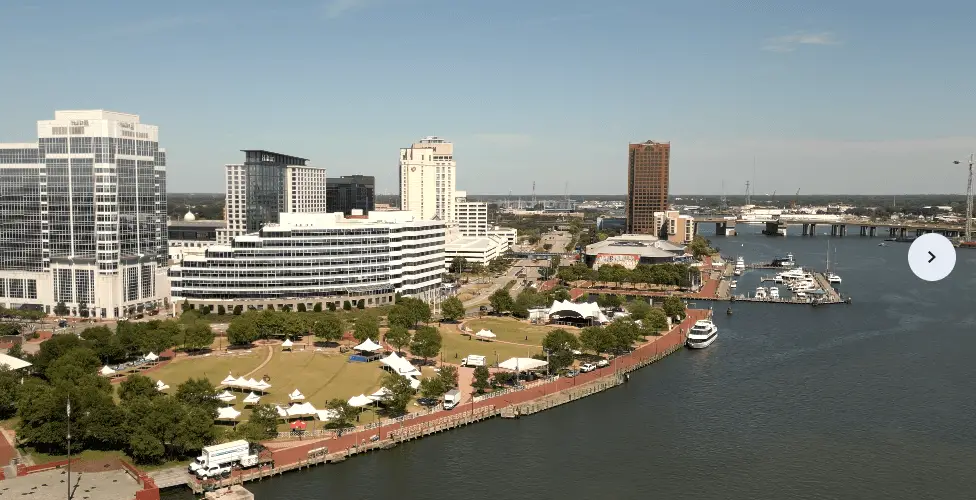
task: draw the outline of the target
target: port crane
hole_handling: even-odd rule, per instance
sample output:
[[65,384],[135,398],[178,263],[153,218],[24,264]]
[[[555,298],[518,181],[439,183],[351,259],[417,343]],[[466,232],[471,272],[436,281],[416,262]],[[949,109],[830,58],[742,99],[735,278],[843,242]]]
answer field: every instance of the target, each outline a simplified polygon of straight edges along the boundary
[[793,201],[792,199],[791,208],[795,210],[797,201],[796,199],[799,195],[800,191],[800,188],[798,188],[795,195]]

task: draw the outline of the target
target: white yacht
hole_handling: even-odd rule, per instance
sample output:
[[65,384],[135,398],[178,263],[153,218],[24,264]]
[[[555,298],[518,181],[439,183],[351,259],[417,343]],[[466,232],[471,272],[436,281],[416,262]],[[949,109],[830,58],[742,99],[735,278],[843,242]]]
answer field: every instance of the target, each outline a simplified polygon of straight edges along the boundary
[[736,280],[732,280],[730,284],[730,288],[732,289],[736,289],[737,285],[737,281]]
[[772,299],[779,299],[780,297],[779,288],[774,286],[769,288],[769,298]]
[[800,300],[804,301],[808,300],[808,297],[805,292],[799,291],[794,293],[794,298]]
[[[826,277],[828,282],[832,285],[837,285],[841,284],[842,280],[840,276],[830,271],[830,258],[829,260],[830,250],[829,241],[828,239],[827,248],[826,271]],[[835,257],[835,265],[836,263],[836,255]],[[835,249],[835,256],[836,254],[836,247]]]
[[758,287],[756,290],[755,294],[755,298],[757,299],[764,300],[768,298],[768,294],[766,289],[763,287]]
[[745,269],[745,265],[744,258],[740,256],[737,258],[734,269],[734,275],[738,276],[742,274]]
[[710,320],[698,320],[692,328],[690,329],[686,338],[686,345],[691,348],[703,348],[707,347],[713,343],[717,337],[717,327]]
[[838,284],[838,285],[842,283],[842,281],[841,277],[833,273],[828,273],[827,275],[827,279],[829,283],[834,284]]

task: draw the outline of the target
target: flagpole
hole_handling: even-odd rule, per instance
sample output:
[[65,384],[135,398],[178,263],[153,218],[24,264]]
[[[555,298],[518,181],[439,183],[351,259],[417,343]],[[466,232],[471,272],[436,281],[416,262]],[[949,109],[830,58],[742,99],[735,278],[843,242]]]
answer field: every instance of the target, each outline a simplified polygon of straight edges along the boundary
[[70,464],[71,454],[70,447],[71,437],[70,414],[71,416],[70,398],[68,398],[66,406],[67,422],[67,455],[68,459],[67,466],[67,479],[68,489],[67,496],[68,500],[71,500],[71,468]]

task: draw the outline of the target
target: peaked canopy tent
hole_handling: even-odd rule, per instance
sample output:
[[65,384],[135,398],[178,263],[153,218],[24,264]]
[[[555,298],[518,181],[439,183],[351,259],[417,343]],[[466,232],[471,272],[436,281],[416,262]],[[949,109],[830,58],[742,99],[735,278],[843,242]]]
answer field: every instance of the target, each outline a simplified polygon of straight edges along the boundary
[[216,396],[216,400],[217,399],[224,402],[229,402],[235,400],[237,396],[233,394],[226,390]]
[[548,313],[550,320],[563,321],[573,323],[587,323],[591,324],[595,323],[602,324],[608,323],[609,319],[605,316],[596,303],[575,303],[568,301],[557,301],[553,302],[552,306],[549,308]]
[[421,374],[420,370],[418,369],[406,359],[397,355],[396,353],[392,353],[379,361],[395,373],[405,376],[420,376]]
[[367,340],[358,345],[354,347],[354,350],[372,353],[377,352],[382,350],[384,348],[382,346],[374,342],[370,339]]
[[300,401],[305,399],[305,396],[296,388],[293,392],[289,394],[289,399],[292,401]]
[[485,330],[483,329],[478,332],[474,335],[480,339],[491,340],[495,339],[498,336],[489,330]]
[[144,358],[146,361],[153,362],[157,361],[159,358],[159,356],[152,352],[149,352]]
[[334,410],[328,409],[316,410],[316,417],[321,421],[325,421],[332,420],[338,417],[340,415]]
[[317,414],[317,410],[309,403],[305,402],[306,403],[296,403],[290,406],[286,411],[287,416],[290,418],[298,417],[313,416]]
[[254,392],[250,392],[248,396],[243,399],[243,402],[247,405],[254,405],[259,403],[261,398],[261,397],[254,393]]
[[549,362],[532,358],[519,358],[511,358],[502,362],[498,366],[502,369],[517,371],[531,371],[540,369],[547,366]]
[[104,376],[110,376],[116,373],[116,370],[113,369],[106,365],[102,367],[99,373]]
[[251,386],[251,390],[256,390],[260,392],[266,392],[272,385],[262,380],[258,381],[256,383]]
[[170,386],[169,386],[159,379],[156,384],[156,387],[157,391],[163,391],[170,388]]
[[291,350],[293,346],[293,344],[291,340],[290,339],[286,339],[282,344],[281,346],[283,350],[286,349]]
[[227,377],[226,377],[221,381],[220,385],[224,385],[233,386],[236,382],[237,380],[230,372]]
[[32,363],[28,362],[12,356],[6,354],[0,353],[0,367],[5,367],[11,370],[16,370],[28,367],[32,365]]
[[356,396],[354,396],[348,400],[348,404],[353,407],[363,407],[372,404],[373,400],[363,394]]
[[375,402],[380,402],[387,398],[387,397],[393,393],[387,387],[383,387],[369,396],[366,397]]
[[218,414],[215,420],[235,420],[242,414],[231,406],[227,407],[223,407],[218,409]]

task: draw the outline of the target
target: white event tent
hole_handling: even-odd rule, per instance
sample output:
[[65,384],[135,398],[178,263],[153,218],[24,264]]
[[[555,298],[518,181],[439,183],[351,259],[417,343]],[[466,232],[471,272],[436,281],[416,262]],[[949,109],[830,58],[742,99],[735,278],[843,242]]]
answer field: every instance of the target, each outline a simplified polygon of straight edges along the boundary
[[339,413],[334,410],[328,409],[324,409],[322,410],[317,410],[316,413],[318,420],[322,421],[326,421],[331,420],[337,417]]
[[518,371],[529,371],[542,368],[548,365],[546,361],[530,358],[519,358],[511,358],[502,362],[498,366],[502,369]]
[[292,341],[290,339],[286,339],[282,344],[282,348],[285,349],[291,349],[293,345]]
[[252,389],[262,392],[266,392],[271,386],[272,385],[268,383],[263,380],[260,380],[253,384],[251,388]]
[[276,405],[276,408],[279,418],[284,419],[286,419],[288,415],[287,410],[287,409],[279,405]]
[[116,373],[116,370],[113,369],[106,365],[100,370],[100,374],[105,376],[109,376]]
[[170,388],[170,386],[169,386],[159,379],[156,384],[156,387],[157,391],[163,391]]
[[230,372],[227,377],[221,381],[220,385],[233,385],[236,383],[236,379]]
[[348,404],[353,407],[362,407],[367,405],[372,404],[373,400],[363,394],[356,396],[354,396],[348,400]]
[[258,404],[260,400],[260,396],[259,396],[253,392],[251,392],[248,396],[243,399],[243,402],[247,405],[251,405]]
[[154,362],[152,361],[157,361],[159,358],[159,356],[152,352],[150,352],[143,358],[147,361]]
[[571,317],[591,320],[600,323],[605,323],[610,322],[600,309],[597,303],[593,302],[589,303],[575,303],[568,301],[558,301],[554,301],[548,312],[549,316],[554,316]]
[[366,352],[376,352],[382,350],[382,346],[374,342],[370,339],[367,340],[358,345],[354,347],[354,350]]
[[317,410],[309,403],[295,403],[285,411],[288,417],[294,417],[313,416],[317,414]]
[[421,372],[412,364],[406,359],[397,355],[396,353],[392,353],[388,356],[380,360],[380,362],[390,368],[395,373],[405,376],[420,376]]
[[484,330],[483,328],[482,330],[476,333],[476,337],[488,339],[493,339],[497,337],[498,336],[489,330]]
[[218,410],[217,420],[234,420],[239,417],[241,413],[231,406],[220,408]]
[[289,399],[292,401],[300,401],[305,399],[305,396],[296,388],[293,392],[289,394]]
[[226,390],[216,396],[217,399],[222,401],[225,402],[229,402],[234,400],[237,396],[233,394]]
[[377,391],[369,396],[367,397],[371,400],[377,402],[383,401],[386,397],[392,394],[392,391],[385,387],[383,387]]
[[28,362],[12,356],[6,354],[0,353],[0,367],[5,367],[11,370],[16,370],[28,367],[32,365],[32,363]]

